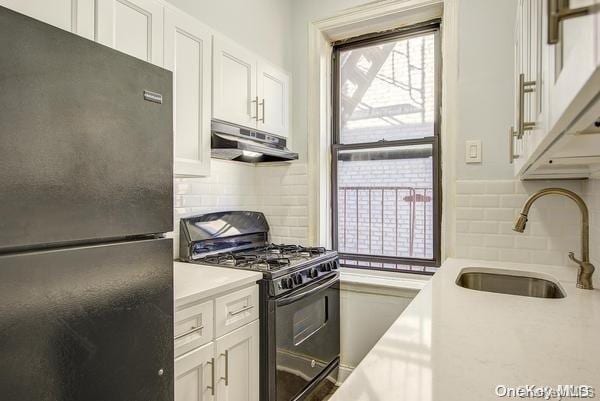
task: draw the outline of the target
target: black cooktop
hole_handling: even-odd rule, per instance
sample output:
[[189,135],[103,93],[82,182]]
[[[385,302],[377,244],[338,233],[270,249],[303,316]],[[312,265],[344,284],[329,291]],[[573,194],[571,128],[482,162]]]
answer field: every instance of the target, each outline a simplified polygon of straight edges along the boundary
[[266,246],[257,248],[234,252],[225,252],[214,254],[193,260],[197,263],[215,265],[264,272],[270,272],[282,270],[295,270],[296,267],[302,266],[308,263],[318,263],[321,259],[329,258],[337,254],[333,251],[328,251],[324,248],[320,247],[306,247],[298,245],[272,244]]

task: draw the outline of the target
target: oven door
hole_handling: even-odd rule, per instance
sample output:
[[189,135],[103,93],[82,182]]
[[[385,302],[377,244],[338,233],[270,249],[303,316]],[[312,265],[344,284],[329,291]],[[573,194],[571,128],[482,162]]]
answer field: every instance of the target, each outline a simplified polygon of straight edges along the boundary
[[305,288],[300,289],[275,301],[276,359],[277,401],[295,400],[329,365],[339,357],[340,351],[340,310],[339,273],[334,273]]

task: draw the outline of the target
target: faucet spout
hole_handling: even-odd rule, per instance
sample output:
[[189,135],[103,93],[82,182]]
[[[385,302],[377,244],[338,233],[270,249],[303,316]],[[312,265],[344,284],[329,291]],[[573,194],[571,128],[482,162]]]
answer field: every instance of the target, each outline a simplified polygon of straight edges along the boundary
[[582,217],[581,244],[581,260],[576,259],[573,252],[569,252],[569,258],[579,265],[577,277],[577,287],[584,289],[593,289],[592,280],[592,275],[595,269],[590,262],[589,251],[589,214],[587,206],[582,198],[575,193],[569,190],[561,188],[547,188],[539,191],[530,196],[523,207],[520,215],[517,219],[513,230],[520,233],[524,232],[526,225],[530,208],[537,199],[547,195],[560,195],[565,196],[574,201],[579,207]]

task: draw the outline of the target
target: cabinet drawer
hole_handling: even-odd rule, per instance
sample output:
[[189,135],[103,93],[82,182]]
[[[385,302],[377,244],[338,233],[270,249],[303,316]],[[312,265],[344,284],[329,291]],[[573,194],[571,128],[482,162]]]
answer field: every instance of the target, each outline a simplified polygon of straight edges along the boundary
[[216,323],[216,337],[219,337],[236,329],[258,318],[258,287],[254,285],[216,299],[215,311]]
[[209,301],[203,303],[183,308],[175,312],[174,336],[175,338],[175,357],[179,356],[195,348],[212,341],[214,332],[213,321],[213,301]]

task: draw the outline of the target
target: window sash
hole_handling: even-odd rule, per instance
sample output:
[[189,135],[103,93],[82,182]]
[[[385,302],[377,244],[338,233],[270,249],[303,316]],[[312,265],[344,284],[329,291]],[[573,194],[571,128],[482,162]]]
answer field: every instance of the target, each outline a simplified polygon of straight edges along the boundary
[[[332,86],[332,145],[331,150],[332,192],[332,231],[333,249],[339,249],[338,231],[339,227],[338,216],[339,209],[338,200],[338,155],[341,151],[380,148],[387,148],[412,145],[428,144],[432,146],[433,158],[432,162],[433,168],[433,259],[399,257],[395,256],[355,254],[339,252],[340,259],[354,260],[366,263],[373,263],[437,267],[441,265],[441,168],[440,149],[439,145],[441,93],[441,56],[439,20],[422,24],[384,33],[367,35],[361,37],[335,43],[332,58],[332,69],[333,75]],[[379,43],[423,35],[435,31],[435,69],[434,129],[433,136],[420,138],[346,144],[340,143],[340,67],[339,63],[341,51]],[[429,271],[420,272],[408,269],[347,265],[348,267],[375,270],[381,270],[427,274],[434,274]]]

